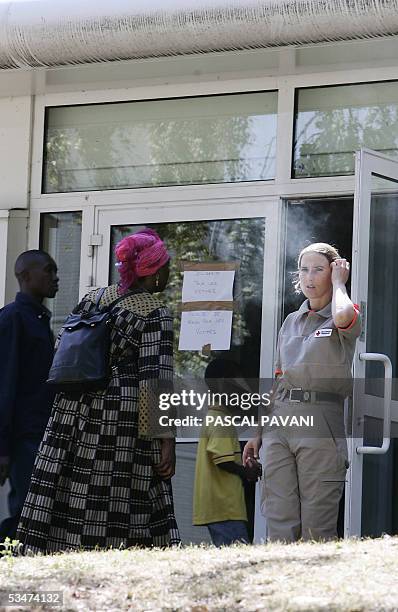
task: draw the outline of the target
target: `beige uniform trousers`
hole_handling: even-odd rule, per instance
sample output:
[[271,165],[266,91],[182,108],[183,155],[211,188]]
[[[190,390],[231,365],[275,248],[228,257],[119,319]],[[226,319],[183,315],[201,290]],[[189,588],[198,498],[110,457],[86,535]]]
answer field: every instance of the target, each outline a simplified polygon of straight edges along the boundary
[[343,490],[348,463],[347,458],[347,447],[344,428],[344,414],[342,405],[321,403],[310,404],[275,401],[271,416],[313,416],[314,427],[299,427],[281,426],[268,428],[263,433],[264,462],[261,509],[267,520],[268,539],[272,541],[279,540],[287,542],[297,541],[301,538],[305,540],[328,540],[337,537],[337,524],[339,505]]

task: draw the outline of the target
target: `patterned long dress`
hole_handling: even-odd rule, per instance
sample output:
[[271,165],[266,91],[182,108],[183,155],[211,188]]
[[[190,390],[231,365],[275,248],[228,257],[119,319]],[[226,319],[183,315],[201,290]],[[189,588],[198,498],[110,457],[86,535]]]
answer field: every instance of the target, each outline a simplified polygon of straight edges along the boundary
[[[144,290],[128,296],[112,309],[111,330],[111,355],[112,373],[109,385],[105,391],[89,392],[73,399],[62,393],[57,395],[50,420],[36,460],[29,492],[25,502],[17,536],[26,551],[49,553],[65,550],[139,546],[169,546],[180,542],[174,511],[171,482],[159,479],[152,466],[160,461],[160,439],[142,435],[140,408],[148,384],[157,379],[171,380],[173,365],[173,328],[170,313],[156,298]],[[105,306],[118,297],[117,285],[107,287],[100,304]],[[91,292],[78,306],[79,310],[90,310],[94,305],[96,292]]]

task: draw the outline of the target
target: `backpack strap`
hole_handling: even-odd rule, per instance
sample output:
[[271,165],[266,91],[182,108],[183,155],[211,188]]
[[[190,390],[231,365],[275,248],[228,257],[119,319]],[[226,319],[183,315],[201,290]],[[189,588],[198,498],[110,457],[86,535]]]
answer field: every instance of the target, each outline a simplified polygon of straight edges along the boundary
[[96,295],[95,308],[98,310],[100,307],[100,302],[104,293],[105,293],[106,287],[99,289],[97,296]]

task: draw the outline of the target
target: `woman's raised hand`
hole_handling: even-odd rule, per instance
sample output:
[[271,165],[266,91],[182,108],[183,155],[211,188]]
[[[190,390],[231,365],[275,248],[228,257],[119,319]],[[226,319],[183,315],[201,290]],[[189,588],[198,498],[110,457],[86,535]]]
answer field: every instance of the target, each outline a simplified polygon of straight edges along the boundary
[[345,285],[349,277],[350,264],[346,259],[340,258],[342,259],[337,259],[333,261],[330,265],[331,269],[331,278],[332,284],[343,284]]

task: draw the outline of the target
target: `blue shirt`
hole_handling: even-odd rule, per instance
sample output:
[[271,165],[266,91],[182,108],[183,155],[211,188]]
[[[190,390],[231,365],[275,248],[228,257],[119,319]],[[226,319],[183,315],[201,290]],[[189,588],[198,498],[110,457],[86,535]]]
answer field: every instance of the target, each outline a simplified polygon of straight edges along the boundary
[[45,383],[47,379],[54,352],[54,340],[50,325],[51,312],[26,294],[19,292],[14,302],[0,309],[0,457],[11,456],[13,442],[21,437],[42,438],[50,415],[54,394]]

